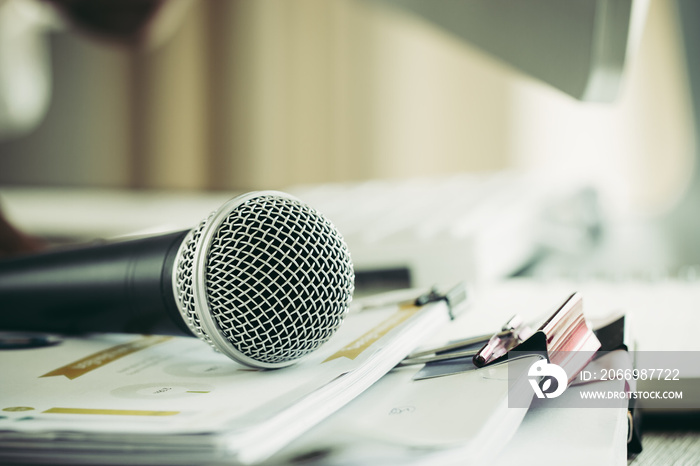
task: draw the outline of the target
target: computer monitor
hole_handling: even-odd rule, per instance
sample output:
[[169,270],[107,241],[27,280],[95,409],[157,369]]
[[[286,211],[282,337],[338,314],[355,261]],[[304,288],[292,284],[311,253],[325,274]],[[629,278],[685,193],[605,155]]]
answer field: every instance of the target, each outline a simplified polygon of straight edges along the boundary
[[639,16],[643,18],[643,3],[635,3],[634,13],[632,0],[577,0],[573,1],[549,0],[469,0],[465,1],[445,0],[378,0],[381,2],[417,15],[519,69],[582,101],[607,102],[613,101],[619,90],[628,49],[631,26]]

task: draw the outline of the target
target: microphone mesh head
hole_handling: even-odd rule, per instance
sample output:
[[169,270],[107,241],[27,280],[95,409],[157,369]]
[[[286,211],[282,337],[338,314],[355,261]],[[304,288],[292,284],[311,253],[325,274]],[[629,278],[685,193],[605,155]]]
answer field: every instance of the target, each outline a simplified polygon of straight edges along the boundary
[[352,296],[354,279],[352,264],[347,247],[341,235],[329,221],[313,208],[285,194],[268,192],[245,195],[230,202],[189,233],[180,250],[175,285],[182,315],[195,334],[234,359],[251,366],[270,368],[288,365],[318,348],[330,338],[342,322]]

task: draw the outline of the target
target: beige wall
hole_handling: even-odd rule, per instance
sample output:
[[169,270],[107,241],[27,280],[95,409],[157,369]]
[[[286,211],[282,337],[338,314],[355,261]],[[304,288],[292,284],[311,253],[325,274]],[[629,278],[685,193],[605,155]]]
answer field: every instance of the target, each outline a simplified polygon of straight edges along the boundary
[[144,113],[140,150],[146,154],[144,186],[240,188],[282,187],[298,183],[353,180],[380,177],[398,177],[466,170],[497,169],[507,165],[509,96],[512,77],[502,66],[412,18],[396,15],[363,2],[347,1],[301,0],[254,2],[213,2],[196,5],[186,24],[168,44],[138,61],[138,83],[146,82],[139,104]]
[[124,186],[130,178],[132,169],[131,157],[132,135],[129,124],[132,107],[131,57],[124,49],[94,42],[72,34],[60,34],[51,44],[52,94],[47,113],[38,127],[30,133],[19,138],[0,141],[0,184],[78,185]]
[[214,1],[192,2],[183,21],[167,41],[158,46],[139,50],[114,47],[65,31],[54,36],[53,47],[57,86],[49,116],[32,136],[0,145],[0,183],[15,183],[189,189],[239,189],[282,188],[293,184],[499,169],[513,166],[551,170],[558,174],[576,171],[601,180],[607,186],[624,186],[616,195],[631,207],[656,208],[674,199],[686,184],[692,157],[692,127],[672,1],[652,1],[642,42],[631,64],[621,98],[613,105],[582,104],[513,70],[425,22],[362,0],[300,0]]

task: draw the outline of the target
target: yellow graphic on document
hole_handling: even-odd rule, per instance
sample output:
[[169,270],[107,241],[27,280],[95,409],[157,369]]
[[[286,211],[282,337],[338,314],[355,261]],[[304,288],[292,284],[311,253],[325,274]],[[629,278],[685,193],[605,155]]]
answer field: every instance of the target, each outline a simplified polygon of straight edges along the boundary
[[54,370],[41,376],[42,377],[64,376],[71,380],[81,376],[93,370],[97,369],[123,357],[168,340],[172,338],[168,336],[145,336],[137,340],[112,347],[90,355],[86,357]]
[[374,343],[380,339],[390,331],[401,324],[416,313],[421,307],[412,305],[407,307],[402,308],[377,326],[347,345],[343,348],[322,362],[326,362],[343,357],[353,360]]
[[179,414],[179,411],[163,411],[141,410],[109,409],[95,409],[73,408],[54,407],[43,411],[43,413],[56,414],[74,414],[97,415],[114,415],[137,416],[170,416]]

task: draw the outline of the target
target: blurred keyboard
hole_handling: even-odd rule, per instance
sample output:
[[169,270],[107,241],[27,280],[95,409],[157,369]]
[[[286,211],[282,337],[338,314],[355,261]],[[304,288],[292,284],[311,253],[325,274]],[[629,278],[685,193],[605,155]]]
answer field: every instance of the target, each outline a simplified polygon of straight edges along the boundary
[[342,232],[350,248],[358,273],[358,287],[429,286],[436,284],[448,286],[459,280],[480,281],[507,276],[531,259],[537,248],[539,227],[547,190],[530,178],[510,173],[469,174],[405,180],[375,180],[361,183],[320,185],[294,188],[292,193],[325,213]]
[[[546,233],[562,227],[567,219],[551,219],[557,202],[566,202],[577,189],[552,185],[552,181],[533,176],[508,172],[483,174],[463,174],[415,179],[390,180],[298,186],[286,190],[324,213],[340,229],[348,244],[356,267],[358,291],[415,286],[450,285],[459,280],[481,282],[508,276],[531,261],[548,239]],[[1,188],[0,201],[9,218],[28,232],[61,243],[129,235],[149,234],[192,227],[236,193],[194,193],[73,189]],[[578,218],[572,227],[578,235],[581,226]]]

